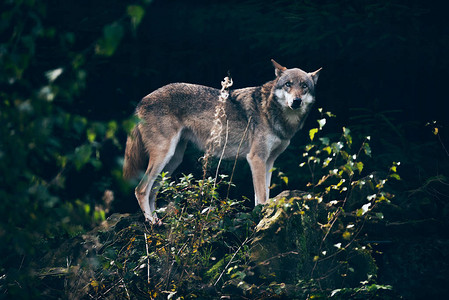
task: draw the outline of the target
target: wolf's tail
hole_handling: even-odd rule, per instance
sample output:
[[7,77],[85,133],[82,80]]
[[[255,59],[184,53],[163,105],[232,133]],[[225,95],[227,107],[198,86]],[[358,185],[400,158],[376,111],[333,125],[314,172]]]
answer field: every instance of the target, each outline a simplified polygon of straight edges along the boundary
[[131,133],[128,135],[126,145],[123,169],[123,178],[128,179],[135,178],[138,174],[140,170],[144,168],[145,161],[147,157],[139,128],[135,126]]

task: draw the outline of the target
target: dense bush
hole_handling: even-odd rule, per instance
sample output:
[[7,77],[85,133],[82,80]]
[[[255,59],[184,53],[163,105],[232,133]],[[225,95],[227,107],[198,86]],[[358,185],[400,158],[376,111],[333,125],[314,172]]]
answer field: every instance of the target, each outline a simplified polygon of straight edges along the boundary
[[[121,21],[102,24],[104,30],[84,44],[80,42],[80,35],[53,24],[54,12],[48,12],[58,8],[44,1],[5,1],[1,6],[0,35],[2,39],[0,51],[0,172],[3,176],[0,180],[0,235],[1,243],[0,256],[1,290],[11,295],[28,295],[36,292],[26,286],[32,283],[26,279],[36,259],[61,239],[78,234],[102,221],[113,197],[101,181],[102,161],[99,157],[104,145],[117,144],[116,133],[122,125],[114,121],[106,122],[96,122],[87,118],[85,113],[76,111],[77,101],[84,91],[87,79],[86,66],[95,58],[113,55],[123,34],[129,34],[141,21],[144,11],[141,6],[135,5],[117,13],[117,17],[122,16]],[[82,177],[95,179],[96,185],[72,187],[72,182],[79,184]],[[106,203],[98,201],[103,197]]]

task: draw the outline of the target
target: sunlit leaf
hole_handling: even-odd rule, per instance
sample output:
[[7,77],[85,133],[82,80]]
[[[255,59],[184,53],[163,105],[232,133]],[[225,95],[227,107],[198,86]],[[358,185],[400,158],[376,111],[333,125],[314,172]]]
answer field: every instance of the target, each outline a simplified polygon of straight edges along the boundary
[[371,203],[368,203],[364,205],[363,204],[362,208],[358,209],[356,213],[356,214],[358,217],[362,216],[368,212],[371,205]]
[[56,68],[58,69],[51,70],[46,72],[45,74],[49,82],[54,82],[63,72],[63,68]]
[[326,181],[327,178],[328,180],[329,176],[330,175],[324,175],[319,181],[317,184],[317,186],[320,185]]
[[322,129],[325,125],[326,124],[326,120],[327,119],[323,118],[319,120],[318,119],[319,129],[319,130],[323,130]]
[[341,289],[336,289],[331,292],[331,297],[335,297],[334,296],[341,291]]
[[332,158],[330,157],[326,157],[323,163],[323,168],[327,167],[332,160]]
[[336,117],[336,115],[328,111],[329,112],[324,113],[329,117]]
[[96,132],[91,128],[89,128],[86,133],[87,135],[88,141],[92,143],[93,142],[95,141],[96,136]]
[[391,174],[388,176],[391,178],[393,178],[397,180],[401,180],[401,178],[399,174],[395,173]]
[[311,128],[313,129],[309,130],[309,136],[311,141],[313,141],[315,135],[318,131],[320,129],[316,128]]

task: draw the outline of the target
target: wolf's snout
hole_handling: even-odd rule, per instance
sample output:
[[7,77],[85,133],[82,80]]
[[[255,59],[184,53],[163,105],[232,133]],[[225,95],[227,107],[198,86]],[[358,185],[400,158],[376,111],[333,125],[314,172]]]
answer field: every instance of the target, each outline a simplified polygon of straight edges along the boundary
[[292,108],[295,109],[299,108],[301,104],[302,100],[302,99],[298,97],[299,98],[295,98],[292,104]]

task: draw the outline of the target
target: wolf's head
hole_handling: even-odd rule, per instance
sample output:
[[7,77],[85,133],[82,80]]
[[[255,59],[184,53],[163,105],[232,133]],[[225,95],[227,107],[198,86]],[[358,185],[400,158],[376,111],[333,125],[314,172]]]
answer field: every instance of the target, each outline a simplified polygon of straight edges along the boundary
[[276,78],[274,90],[274,94],[279,104],[286,109],[306,111],[315,101],[315,86],[317,82],[321,68],[314,72],[308,73],[298,68],[287,69],[276,62],[277,61],[272,60],[275,70]]

